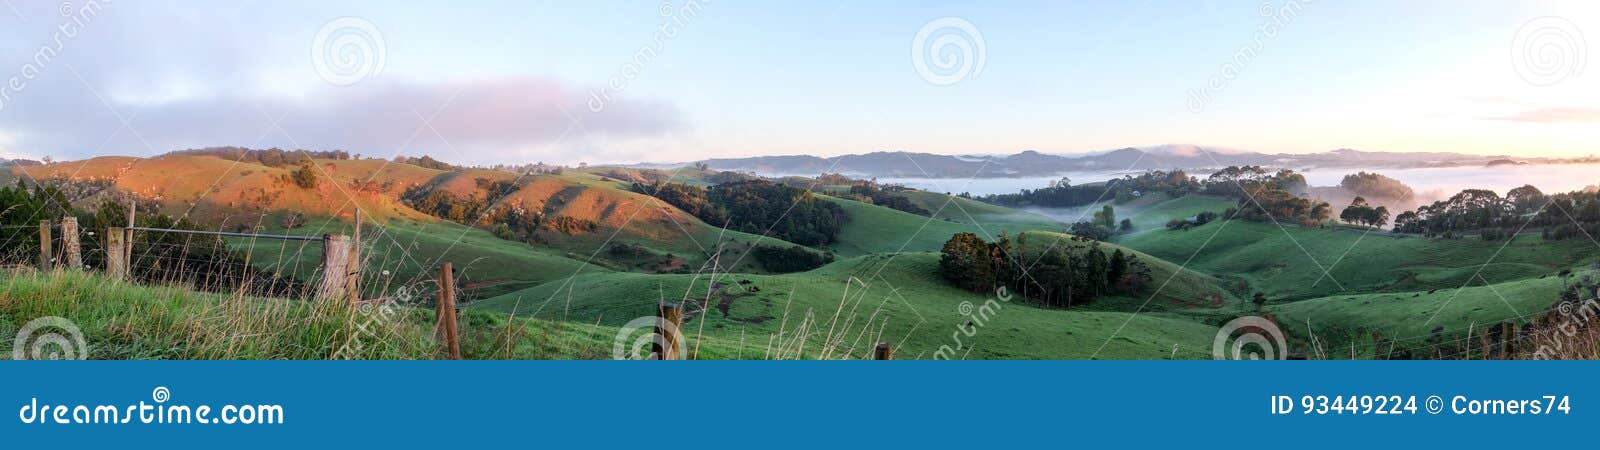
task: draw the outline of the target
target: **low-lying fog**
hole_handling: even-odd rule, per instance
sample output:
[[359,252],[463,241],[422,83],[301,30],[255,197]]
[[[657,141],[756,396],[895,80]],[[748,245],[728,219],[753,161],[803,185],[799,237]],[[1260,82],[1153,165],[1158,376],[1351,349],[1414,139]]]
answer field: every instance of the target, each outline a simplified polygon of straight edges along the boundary
[[[1468,166],[1443,168],[1393,169],[1368,169],[1354,168],[1314,169],[1302,171],[1311,186],[1338,186],[1345,175],[1363,171],[1379,173],[1398,180],[1411,187],[1421,199],[1434,200],[1445,198],[1464,189],[1473,188],[1491,189],[1503,195],[1510,189],[1529,183],[1546,193],[1566,192],[1583,189],[1588,186],[1600,184],[1600,165],[1580,164],[1559,164],[1561,165],[1485,166]],[[1074,184],[1103,181],[1136,172],[1075,172],[1045,177],[961,179],[911,178],[878,178],[879,183],[893,183],[930,191],[955,193],[968,192],[975,196],[1016,192],[1022,189],[1032,189],[1046,186],[1064,176],[1070,178]],[[1195,172],[1191,174],[1202,178],[1207,174]]]

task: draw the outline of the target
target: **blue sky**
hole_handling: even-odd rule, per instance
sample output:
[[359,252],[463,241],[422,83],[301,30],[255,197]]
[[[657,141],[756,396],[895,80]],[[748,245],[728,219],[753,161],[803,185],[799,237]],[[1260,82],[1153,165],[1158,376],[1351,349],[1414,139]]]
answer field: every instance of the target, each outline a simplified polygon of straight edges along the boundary
[[[822,156],[893,149],[942,153],[1078,152],[1177,142],[1296,154],[1345,147],[1392,151],[1452,151],[1530,156],[1595,154],[1600,138],[1600,81],[1589,61],[1600,27],[1597,2],[1316,1],[982,2],[455,2],[102,2],[92,16],[81,12],[87,4],[6,0],[0,15],[0,155],[73,159],[106,154],[146,155],[182,148],[219,145],[350,150],[368,155],[425,154],[470,163],[680,161],[714,157],[808,153]],[[924,76],[913,62],[913,42],[924,27],[973,49],[955,71]],[[368,57],[355,62],[354,79],[331,77],[313,63],[318,41]],[[339,47],[330,39],[353,29],[366,46]],[[930,82],[963,69],[969,74],[946,86]],[[644,63],[630,64],[643,46],[655,51]],[[969,23],[971,33],[930,24]],[[1226,67],[1243,47],[1255,55]],[[623,73],[630,75],[621,90],[607,87]],[[590,108],[602,91],[608,97],[599,113]],[[40,65],[41,47],[59,51]]]

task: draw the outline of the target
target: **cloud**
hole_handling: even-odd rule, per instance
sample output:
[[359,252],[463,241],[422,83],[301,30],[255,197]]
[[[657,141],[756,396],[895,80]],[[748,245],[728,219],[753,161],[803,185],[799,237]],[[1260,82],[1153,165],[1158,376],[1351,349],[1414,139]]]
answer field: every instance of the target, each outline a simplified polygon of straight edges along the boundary
[[1488,117],[1489,120],[1547,124],[1570,123],[1600,123],[1600,109],[1576,107],[1562,107],[1560,108],[1546,108],[1527,110],[1512,115]]
[[449,160],[473,163],[522,161],[532,148],[560,144],[562,148],[580,147],[587,143],[657,137],[682,130],[681,111],[670,101],[616,97],[601,113],[591,113],[586,104],[590,95],[585,89],[555,80],[530,76],[468,82],[418,83],[368,81],[351,87],[324,86],[297,96],[275,95],[225,95],[179,96],[158,101],[138,100],[139,96],[114,96],[109,100],[97,90],[71,85],[39,86],[27,93],[31,101],[5,110],[0,135],[10,135],[9,151],[35,155],[54,154],[58,159],[87,157],[99,154],[151,154],[186,148],[224,145],[318,149],[341,149],[373,155],[429,153]]

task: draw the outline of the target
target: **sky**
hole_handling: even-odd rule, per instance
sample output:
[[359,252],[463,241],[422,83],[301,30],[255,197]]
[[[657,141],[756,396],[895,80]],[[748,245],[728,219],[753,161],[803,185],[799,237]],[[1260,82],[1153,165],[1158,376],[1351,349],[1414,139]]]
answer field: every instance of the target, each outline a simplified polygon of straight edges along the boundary
[[70,160],[102,155],[148,155],[207,146],[342,150],[367,156],[424,155],[469,164],[664,162],[761,155],[811,154],[820,156],[898,150],[951,154],[1068,153],[1179,143],[1288,154],[1351,148],[1374,151],[1444,151],[1521,156],[1582,156],[1600,153],[1600,68],[1591,60],[1600,41],[1600,1],[1331,1],[763,2],[709,1],[525,2],[42,1],[0,0],[0,156]]

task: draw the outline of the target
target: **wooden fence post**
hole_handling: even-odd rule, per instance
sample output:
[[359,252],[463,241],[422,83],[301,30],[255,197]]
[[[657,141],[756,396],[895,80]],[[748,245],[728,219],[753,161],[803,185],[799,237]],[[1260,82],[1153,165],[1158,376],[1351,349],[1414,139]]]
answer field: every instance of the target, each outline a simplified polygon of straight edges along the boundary
[[679,354],[679,347],[681,338],[682,308],[679,304],[666,303],[658,305],[658,316],[652,343],[652,358],[660,360],[674,360],[681,359],[683,355]]
[[60,237],[62,244],[62,250],[64,254],[63,263],[63,267],[69,269],[83,269],[83,264],[81,254],[81,247],[78,232],[78,223],[76,217],[64,217],[60,225]]
[[107,276],[115,280],[123,280],[127,278],[128,268],[126,257],[128,253],[125,239],[128,235],[123,228],[112,227],[107,230],[105,237],[105,263]]
[[1500,354],[1500,359],[1511,359],[1516,349],[1516,326],[1514,322],[1510,321],[1506,321],[1501,323],[1501,336],[1502,342]]
[[350,241],[346,235],[323,235],[322,279],[318,291],[318,299],[341,299],[351,303],[348,279],[350,258]]
[[874,360],[892,360],[893,349],[890,343],[885,342],[877,344],[877,345],[874,351]]
[[453,276],[453,268],[451,262],[445,262],[440,268],[438,276],[438,290],[436,334],[449,359],[458,360],[462,358],[459,345],[459,337]]
[[40,253],[40,258],[39,265],[41,271],[48,271],[52,269],[53,265],[53,257],[51,233],[51,222],[48,220],[41,220],[39,225]]

